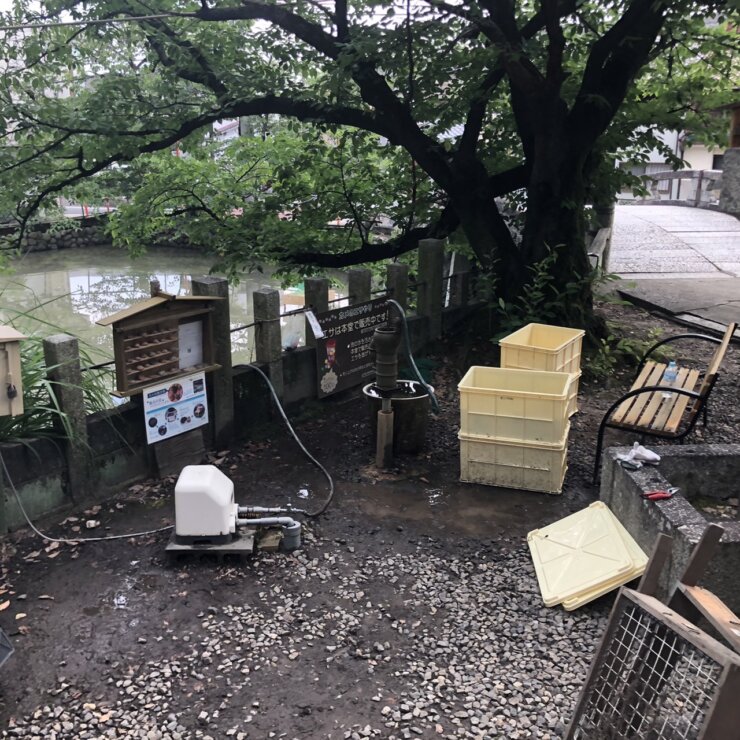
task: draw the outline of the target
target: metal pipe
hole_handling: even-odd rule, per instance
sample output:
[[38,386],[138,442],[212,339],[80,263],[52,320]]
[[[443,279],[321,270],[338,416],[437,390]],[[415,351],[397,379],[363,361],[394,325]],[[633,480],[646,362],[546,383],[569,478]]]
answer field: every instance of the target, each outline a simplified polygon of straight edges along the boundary
[[270,514],[285,514],[296,513],[296,510],[287,508],[279,507],[244,506],[238,506],[238,513],[240,516],[244,516]]
[[248,518],[250,519],[238,518],[236,519],[237,526],[272,526],[293,527],[301,524],[290,517],[275,517]]
[[298,549],[301,545],[301,523],[290,517],[262,517],[253,519],[243,519],[237,518],[236,523],[237,527],[242,526],[281,526],[283,530],[283,539],[281,544],[282,550],[291,551]]

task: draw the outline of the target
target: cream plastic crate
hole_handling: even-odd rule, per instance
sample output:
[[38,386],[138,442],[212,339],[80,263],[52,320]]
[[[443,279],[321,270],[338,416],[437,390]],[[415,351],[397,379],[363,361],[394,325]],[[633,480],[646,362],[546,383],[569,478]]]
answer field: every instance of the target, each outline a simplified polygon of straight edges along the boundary
[[579,373],[583,335],[585,334],[584,330],[535,323],[531,323],[499,341],[501,352],[501,367],[575,373]]
[[555,445],[544,444],[540,445],[493,441],[460,433],[458,437],[460,442],[461,481],[500,487],[551,493],[561,493],[565,474],[567,469],[567,434],[563,443]]
[[503,441],[562,444],[567,431],[569,398],[571,389],[571,374],[539,371],[472,366],[457,386],[460,392],[460,432],[465,435],[475,435]]
[[582,374],[580,371],[577,373],[571,373],[571,381],[568,394],[568,407],[567,414],[569,418],[578,411],[578,402],[579,382]]

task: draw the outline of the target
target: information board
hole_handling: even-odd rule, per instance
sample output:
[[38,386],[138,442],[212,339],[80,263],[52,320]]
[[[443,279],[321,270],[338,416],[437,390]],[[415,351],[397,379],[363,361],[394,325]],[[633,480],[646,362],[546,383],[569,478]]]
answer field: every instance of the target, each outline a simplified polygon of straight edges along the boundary
[[208,423],[208,408],[204,372],[200,372],[143,389],[144,409],[147,440],[149,445],[172,437]]
[[371,382],[375,376],[374,354],[370,350],[370,344],[376,327],[381,326],[388,320],[388,304],[386,299],[378,299],[334,310],[316,316],[325,337],[316,341],[318,394],[320,398],[363,384]]

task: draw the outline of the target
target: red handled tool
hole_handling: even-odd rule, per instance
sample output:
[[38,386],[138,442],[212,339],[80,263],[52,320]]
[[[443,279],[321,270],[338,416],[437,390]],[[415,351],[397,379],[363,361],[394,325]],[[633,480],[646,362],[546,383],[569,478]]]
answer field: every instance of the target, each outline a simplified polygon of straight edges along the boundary
[[642,497],[651,501],[656,501],[670,499],[680,490],[676,487],[671,487],[664,490],[655,490],[644,492],[642,493]]

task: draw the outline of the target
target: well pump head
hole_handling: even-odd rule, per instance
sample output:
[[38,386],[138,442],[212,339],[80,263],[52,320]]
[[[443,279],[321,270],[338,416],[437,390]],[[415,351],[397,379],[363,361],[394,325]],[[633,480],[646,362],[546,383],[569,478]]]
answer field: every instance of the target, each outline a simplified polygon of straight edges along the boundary
[[398,386],[397,378],[398,368],[397,355],[401,340],[400,321],[392,320],[385,325],[375,329],[370,347],[376,354],[376,387],[381,392],[391,392],[396,390]]

